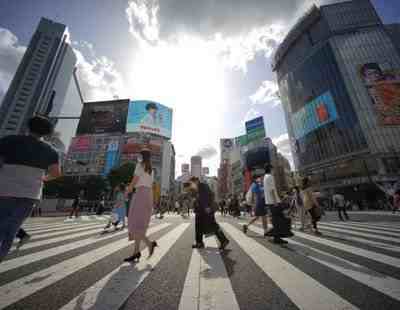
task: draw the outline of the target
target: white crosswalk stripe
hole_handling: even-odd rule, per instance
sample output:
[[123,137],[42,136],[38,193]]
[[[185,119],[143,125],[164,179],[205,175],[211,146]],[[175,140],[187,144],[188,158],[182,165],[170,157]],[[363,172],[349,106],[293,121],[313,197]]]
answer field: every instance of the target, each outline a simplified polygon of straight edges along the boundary
[[[238,310],[242,308],[252,309],[252,300],[247,298],[238,283],[249,268],[257,268],[269,285],[276,288],[298,309],[322,310],[327,309],[363,309],[359,294],[364,289],[375,294],[385,309],[400,309],[400,244],[395,223],[321,222],[319,226],[324,234],[320,237],[294,230],[295,235],[284,248],[265,241],[260,223],[249,226],[249,235],[244,235],[240,228],[243,221],[219,218],[220,225],[232,242],[230,246],[239,258],[245,256],[251,266],[241,265],[236,261],[232,265],[232,258],[226,259],[218,249],[215,237],[204,238],[206,249],[190,249],[190,243],[194,227],[192,219],[178,220],[171,215],[163,220],[153,219],[148,230],[149,235],[156,234],[159,245],[152,258],[146,260],[147,250],[142,251],[143,258],[134,265],[123,263],[123,257],[118,261],[118,255],[133,245],[127,241],[127,230],[113,232],[99,236],[105,223],[98,221],[91,222],[84,219],[75,223],[67,223],[62,220],[46,223],[27,223],[32,239],[19,251],[11,252],[11,256],[0,263],[0,310],[8,307],[27,310],[36,309],[35,302],[46,308],[43,293],[50,299],[57,299],[56,306],[48,309],[73,310],[77,309],[126,310],[125,303],[131,301],[135,304],[141,297],[136,291],[149,285],[163,285],[169,281],[168,276],[160,279],[155,276],[160,271],[159,264],[176,268],[165,273],[180,273],[179,283],[169,283],[170,287],[179,286],[175,309],[184,310]],[[65,286],[66,290],[73,288],[82,271],[87,282],[68,295],[52,294],[53,288]],[[251,278],[246,285],[257,289],[263,284],[256,278]],[[187,253],[181,265],[172,264],[183,252]],[[326,274],[320,277],[309,270],[310,265]],[[278,303],[266,305],[262,308],[282,309]],[[261,289],[262,294],[266,294],[269,301],[272,297],[270,289]],[[151,309],[152,298],[160,298],[155,294],[149,294],[149,309]],[[331,274],[337,281],[326,281]],[[177,254],[172,249],[176,246],[179,250]],[[109,267],[102,271],[104,263]],[[241,266],[235,270],[235,263]],[[352,292],[355,283],[358,287]],[[113,260],[110,266],[109,257]]]
[[[241,233],[230,224],[223,224],[222,226],[246,252],[253,260],[285,293],[300,309],[313,309],[317,310],[330,309],[358,309],[335,293],[295,267],[287,262],[252,239]],[[309,294],[310,290],[314,293]]]
[[[302,254],[315,261],[321,264],[331,268],[362,283],[375,289],[400,301],[400,280],[390,277],[369,269],[365,267],[333,255],[327,252],[294,240],[290,240],[290,245],[298,245],[302,251]],[[263,229],[255,226],[250,226],[248,229],[260,235],[263,235]]]
[[[227,310],[240,310],[239,306],[237,302],[223,262],[218,250],[217,244],[214,238],[208,238],[205,243],[206,247],[202,252],[202,256],[197,249],[193,251],[185,282],[179,307],[180,310],[216,309]],[[199,274],[207,275],[199,279]]]
[[[113,242],[113,246],[106,245],[55,265],[29,275],[7,284],[0,288],[7,293],[0,302],[1,307],[5,307],[25,297],[34,293],[40,289],[45,287],[91,264],[127,246],[126,239]],[[149,234],[160,230],[170,225],[165,223],[149,229]],[[35,280],[39,278],[43,280],[39,282]]]
[[[182,224],[160,239],[158,243],[163,244],[162,250],[156,252],[152,258],[148,261],[142,261],[137,264],[135,269],[129,268],[129,264],[125,263],[89,288],[62,308],[61,310],[74,310],[79,303],[79,310],[92,309],[105,310],[118,309],[140,284],[157,264],[186,229],[188,228],[189,224]],[[110,294],[101,295],[100,292],[107,286],[110,291]]]

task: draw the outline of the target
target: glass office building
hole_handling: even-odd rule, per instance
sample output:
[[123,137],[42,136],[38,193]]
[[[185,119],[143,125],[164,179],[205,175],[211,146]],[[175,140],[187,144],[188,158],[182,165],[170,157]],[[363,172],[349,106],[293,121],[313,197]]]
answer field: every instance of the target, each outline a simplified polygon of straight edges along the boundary
[[10,85],[4,97],[0,110],[0,136],[25,133],[28,121],[33,115],[39,114],[49,116],[57,116],[62,108],[66,94],[74,69],[77,59],[69,42],[67,26],[57,23],[46,18],[42,18],[35,32],[32,37]]
[[293,27],[279,47],[274,57],[273,68],[277,74],[280,92],[296,167],[302,175],[311,175],[324,189],[345,188],[349,191],[371,190],[373,182],[394,183],[400,172],[400,91],[400,55],[396,38],[398,29],[396,25],[384,26],[369,0],[354,0],[319,7],[313,6]]

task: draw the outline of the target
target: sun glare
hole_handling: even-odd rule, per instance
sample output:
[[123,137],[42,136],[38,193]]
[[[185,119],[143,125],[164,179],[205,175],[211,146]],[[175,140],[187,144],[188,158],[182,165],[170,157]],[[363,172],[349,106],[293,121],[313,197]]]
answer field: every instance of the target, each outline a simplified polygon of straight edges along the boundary
[[[211,141],[210,136],[218,138],[221,126],[223,108],[226,99],[225,95],[224,70],[223,66],[219,63],[217,55],[204,41],[186,38],[174,45],[162,43],[156,46],[148,46],[138,51],[131,67],[132,72],[128,90],[132,98],[155,100],[174,109],[174,121],[173,140],[185,144],[185,150],[194,153],[203,144],[214,144],[218,141]],[[178,150],[180,145],[176,145]]]

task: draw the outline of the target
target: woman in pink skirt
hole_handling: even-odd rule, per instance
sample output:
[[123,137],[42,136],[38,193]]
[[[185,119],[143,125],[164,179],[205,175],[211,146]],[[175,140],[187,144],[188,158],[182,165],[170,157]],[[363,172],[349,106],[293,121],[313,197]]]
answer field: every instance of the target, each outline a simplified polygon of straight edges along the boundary
[[153,211],[153,194],[152,189],[153,181],[153,177],[150,151],[144,149],[140,154],[133,178],[127,190],[128,192],[132,192],[134,188],[137,188],[129,209],[128,222],[129,240],[135,240],[133,255],[123,261],[130,262],[138,261],[141,257],[140,246],[141,241],[144,241],[149,249],[149,258],[153,255],[155,247],[157,247],[157,243],[155,241],[151,241],[147,238],[146,234]]

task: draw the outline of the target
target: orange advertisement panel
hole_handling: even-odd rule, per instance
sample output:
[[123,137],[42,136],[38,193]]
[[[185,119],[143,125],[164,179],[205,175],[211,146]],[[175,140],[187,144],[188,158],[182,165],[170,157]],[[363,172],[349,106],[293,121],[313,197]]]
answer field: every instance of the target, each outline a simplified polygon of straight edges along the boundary
[[379,124],[383,126],[389,126],[400,125],[400,70],[383,70],[378,63],[368,63],[360,66],[360,75],[365,85],[372,100],[377,116]]

